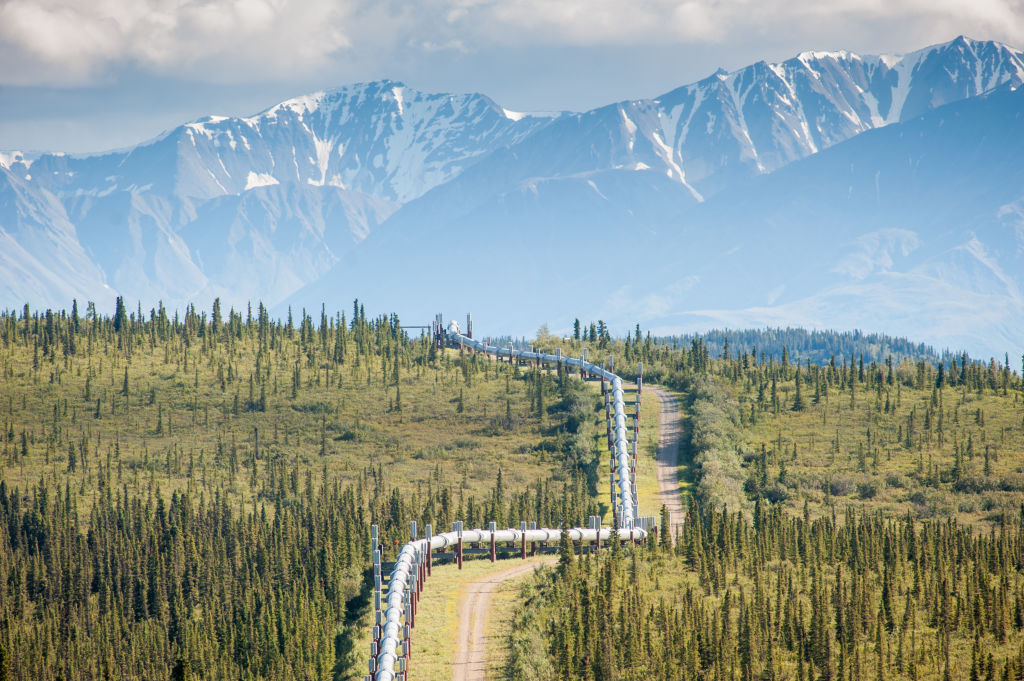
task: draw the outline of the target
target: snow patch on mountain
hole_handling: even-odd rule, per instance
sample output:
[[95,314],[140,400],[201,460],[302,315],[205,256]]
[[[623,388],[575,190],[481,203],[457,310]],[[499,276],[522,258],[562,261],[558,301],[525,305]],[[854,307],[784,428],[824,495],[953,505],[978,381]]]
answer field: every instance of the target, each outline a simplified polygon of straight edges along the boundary
[[247,191],[256,187],[268,186],[280,184],[276,178],[269,174],[265,173],[256,173],[252,171],[249,171],[246,182],[245,189]]

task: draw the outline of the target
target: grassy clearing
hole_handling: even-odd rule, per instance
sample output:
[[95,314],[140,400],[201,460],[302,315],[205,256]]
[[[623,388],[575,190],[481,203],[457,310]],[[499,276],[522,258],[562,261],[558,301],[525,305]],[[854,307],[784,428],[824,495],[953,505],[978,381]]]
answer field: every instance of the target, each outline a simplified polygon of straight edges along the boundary
[[[32,348],[15,347],[0,351],[0,422],[3,426],[0,479],[23,489],[44,479],[62,488],[66,483],[81,493],[80,507],[87,509],[96,490],[97,464],[109,463],[116,483],[136,490],[153,484],[169,499],[173,491],[220,488],[251,509],[259,496],[263,468],[274,461],[296,471],[301,482],[308,470],[318,483],[323,475],[353,483],[369,468],[384,467],[391,483],[412,490],[428,483],[437,469],[443,479],[464,484],[466,494],[482,496],[493,486],[496,470],[502,467],[509,489],[555,476],[560,464],[533,451],[542,425],[529,411],[525,386],[506,365],[480,364],[479,373],[466,381],[456,364],[457,353],[446,353],[436,365],[419,365],[403,370],[398,381],[381,376],[379,357],[352,358],[328,373],[300,369],[299,385],[293,394],[290,383],[300,349],[285,349],[262,366],[265,412],[249,408],[251,389],[253,402],[260,400],[261,383],[250,386],[258,349],[239,344],[230,354],[216,350],[174,353],[145,347],[126,360],[109,347],[98,346],[91,355],[34,371]],[[494,420],[506,414],[506,401],[512,416],[509,428],[495,427]],[[400,390],[401,412],[394,406]],[[122,392],[127,371],[128,393]],[[76,452],[68,455],[69,440]],[[27,447],[21,452],[22,432]]]
[[640,437],[638,445],[637,478],[637,492],[639,504],[639,515],[660,517],[661,506],[660,493],[657,477],[657,465],[660,411],[660,402],[652,392],[646,391],[643,396],[640,413]]
[[1016,514],[1024,501],[1024,403],[1018,390],[974,390],[953,386],[934,388],[935,377],[913,386],[909,367],[903,367],[905,383],[831,391],[815,401],[812,388],[804,387],[805,408],[793,410],[794,380],[779,383],[780,409],[756,410],[750,419],[750,406],[756,404],[757,390],[738,382],[725,383],[746,416],[742,430],[744,458],[752,479],[748,487],[767,480],[766,488],[793,513],[800,513],[806,500],[813,515],[830,512],[830,507],[852,507],[861,512],[880,512],[889,518],[909,514],[924,518],[955,518],[963,524],[988,527],[1004,513]]

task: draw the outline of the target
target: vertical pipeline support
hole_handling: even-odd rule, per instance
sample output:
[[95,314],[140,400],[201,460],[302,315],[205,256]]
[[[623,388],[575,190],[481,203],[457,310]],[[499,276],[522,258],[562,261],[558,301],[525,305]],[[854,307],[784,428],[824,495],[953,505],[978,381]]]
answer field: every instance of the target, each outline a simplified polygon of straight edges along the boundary
[[632,476],[635,482],[638,454],[637,441],[634,439],[631,444],[631,470]]
[[402,665],[407,670],[412,656],[411,643],[412,634],[410,625],[406,624],[403,628],[403,635],[404,639],[402,649],[404,661]]
[[609,473],[610,492],[611,506],[613,510],[613,519],[617,516],[615,510],[617,506],[615,498],[615,474],[614,469]]
[[462,521],[456,521],[455,524],[454,530],[457,534],[457,543],[456,558],[459,571],[462,569],[463,561],[463,525]]
[[432,566],[432,524],[428,523],[426,526],[427,552],[426,567],[426,575],[428,578],[431,574]]
[[614,449],[614,441],[612,437],[612,421],[611,414],[610,397],[609,393],[605,393],[604,395],[606,418],[606,433],[609,449]]
[[[409,585],[410,591],[411,610],[414,617],[416,613],[419,599],[420,563],[420,557],[417,549],[414,556],[413,569],[410,574],[410,581]],[[417,521],[413,519],[410,523],[410,542],[415,542],[417,538]]]

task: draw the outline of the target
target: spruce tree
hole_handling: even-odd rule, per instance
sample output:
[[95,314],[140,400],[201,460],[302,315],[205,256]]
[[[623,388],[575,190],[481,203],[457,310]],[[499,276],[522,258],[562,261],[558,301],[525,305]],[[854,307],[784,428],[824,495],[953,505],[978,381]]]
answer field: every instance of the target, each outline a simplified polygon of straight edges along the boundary
[[660,547],[666,551],[671,550],[673,539],[669,512],[666,505],[661,505],[661,515],[660,526],[661,534],[659,538]]
[[569,531],[568,526],[563,519],[560,532],[558,556],[559,554],[558,571],[563,578],[567,575],[573,563],[573,553],[572,542],[569,536]]
[[804,401],[802,395],[802,388],[801,369],[799,363],[797,366],[795,378],[795,395],[792,407],[793,411],[803,411],[805,407]]

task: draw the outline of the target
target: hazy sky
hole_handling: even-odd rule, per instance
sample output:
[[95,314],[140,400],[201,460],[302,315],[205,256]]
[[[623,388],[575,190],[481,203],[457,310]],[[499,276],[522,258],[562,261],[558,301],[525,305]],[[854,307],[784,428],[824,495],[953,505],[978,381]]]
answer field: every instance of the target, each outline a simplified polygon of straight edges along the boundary
[[391,78],[425,91],[483,91],[507,108],[519,110],[584,109],[617,100],[653,96],[705,76],[719,67],[734,69],[760,59],[781,60],[807,49],[844,49],[871,54],[909,51],[963,34],[1024,47],[1024,0],[411,0],[0,0],[0,149],[90,151],[134,144],[184,121],[207,114],[248,115],[294,95],[360,81]]

